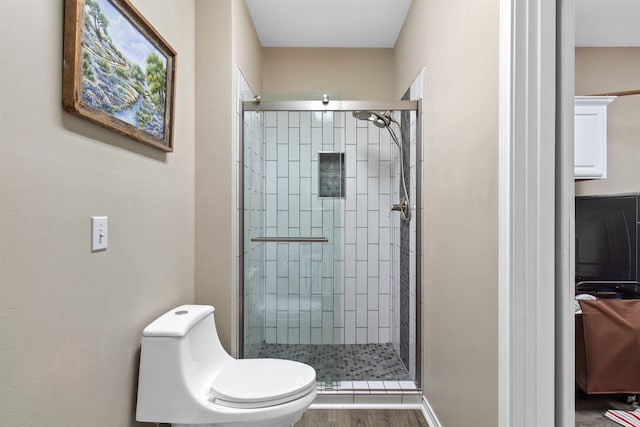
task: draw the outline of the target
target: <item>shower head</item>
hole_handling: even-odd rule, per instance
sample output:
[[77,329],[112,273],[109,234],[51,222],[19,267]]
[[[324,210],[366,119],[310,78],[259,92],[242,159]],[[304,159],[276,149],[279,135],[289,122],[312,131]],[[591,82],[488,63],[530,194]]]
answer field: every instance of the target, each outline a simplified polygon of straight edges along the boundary
[[[400,124],[392,117],[392,113],[388,110],[384,112],[378,112],[363,110],[354,110],[351,115],[358,120],[370,121],[379,128],[386,128],[390,135],[393,142],[399,148],[400,172],[401,182],[404,195],[399,204],[392,205],[392,210],[396,210],[400,211],[401,217],[404,221],[409,221],[411,217],[411,210],[409,200],[409,195],[407,189],[408,185],[405,176],[403,147],[391,126],[392,121],[400,128]],[[400,129],[400,134],[402,137],[402,129]]]
[[357,111],[352,112],[353,117],[360,120],[367,120],[373,122],[373,124],[381,128],[385,128],[389,126],[391,122],[391,115],[389,111],[387,111],[384,113],[380,113],[369,111]]

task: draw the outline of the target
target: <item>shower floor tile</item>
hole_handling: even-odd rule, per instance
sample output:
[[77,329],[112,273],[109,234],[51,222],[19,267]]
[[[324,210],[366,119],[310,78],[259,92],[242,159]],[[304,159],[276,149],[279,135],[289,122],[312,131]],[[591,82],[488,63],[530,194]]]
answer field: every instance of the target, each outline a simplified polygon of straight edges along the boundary
[[266,357],[293,360],[305,363],[315,368],[318,382],[353,381],[408,381],[412,380],[406,367],[395,351],[391,343],[384,344],[327,344],[317,345],[295,344],[264,344],[256,357]]

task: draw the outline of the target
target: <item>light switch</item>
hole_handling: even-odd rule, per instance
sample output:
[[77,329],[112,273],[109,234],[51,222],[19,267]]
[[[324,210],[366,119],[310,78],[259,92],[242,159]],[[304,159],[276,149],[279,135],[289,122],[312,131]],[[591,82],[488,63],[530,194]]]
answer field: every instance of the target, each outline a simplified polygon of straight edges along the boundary
[[91,240],[92,252],[107,250],[108,242],[108,217],[104,216],[98,216],[94,217],[91,217],[92,241]]

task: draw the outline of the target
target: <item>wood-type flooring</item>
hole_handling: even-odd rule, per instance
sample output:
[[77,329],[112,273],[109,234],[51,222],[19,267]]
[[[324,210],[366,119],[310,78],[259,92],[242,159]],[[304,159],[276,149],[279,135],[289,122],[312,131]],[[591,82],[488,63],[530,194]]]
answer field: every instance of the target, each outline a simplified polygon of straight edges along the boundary
[[308,409],[299,422],[294,425],[296,427],[351,427],[355,426],[378,427],[428,427],[426,420],[420,410],[398,410],[376,409]]

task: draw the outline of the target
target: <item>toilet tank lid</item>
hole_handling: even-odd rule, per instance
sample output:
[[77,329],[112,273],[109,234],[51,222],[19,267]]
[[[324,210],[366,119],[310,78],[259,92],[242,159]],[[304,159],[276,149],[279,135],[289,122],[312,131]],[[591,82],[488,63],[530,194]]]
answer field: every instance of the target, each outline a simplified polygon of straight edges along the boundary
[[143,336],[148,337],[182,337],[194,326],[202,319],[214,312],[214,307],[207,305],[183,305],[170,310],[159,317],[147,326],[143,331]]

